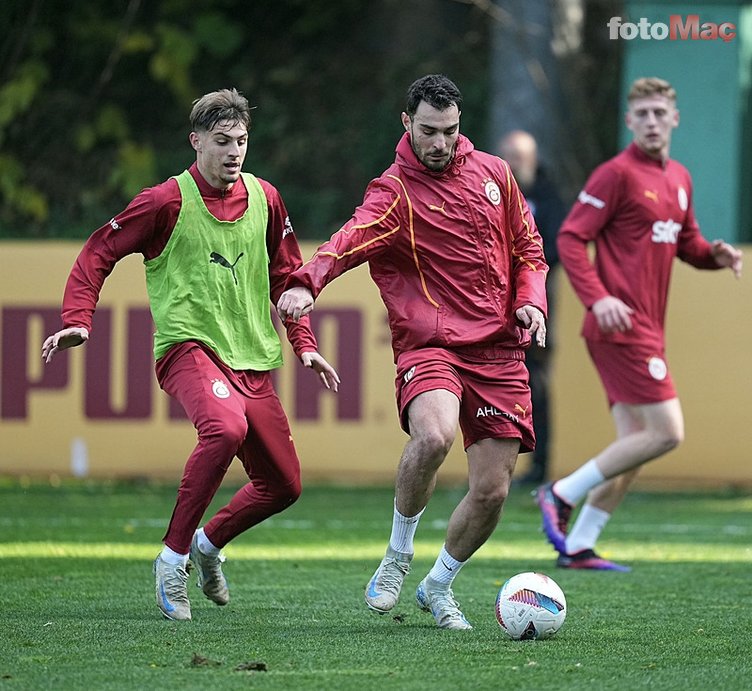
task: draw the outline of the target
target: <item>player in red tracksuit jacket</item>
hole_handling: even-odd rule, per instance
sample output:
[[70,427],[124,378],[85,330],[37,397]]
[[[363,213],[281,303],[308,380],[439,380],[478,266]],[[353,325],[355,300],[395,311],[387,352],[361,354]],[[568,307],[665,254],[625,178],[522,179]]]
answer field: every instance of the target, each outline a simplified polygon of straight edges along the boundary
[[[236,536],[290,506],[301,494],[300,466],[285,413],[272,385],[271,370],[281,364],[281,347],[270,318],[270,302],[276,302],[290,273],[303,263],[280,193],[270,184],[241,171],[247,150],[251,107],[238,91],[223,89],[198,98],[192,110],[190,142],[196,152],[196,162],[184,173],[139,193],[126,209],[92,234],[78,256],[67,281],[62,308],[63,329],[45,339],[41,353],[48,363],[58,351],[83,344],[89,337],[94,312],[103,284],[119,260],[135,252],[144,255],[151,310],[157,327],[155,342],[156,372],[160,386],[181,404],[197,430],[197,444],[187,461],[172,516],[154,567],[157,604],[165,617],[175,620],[192,619],[187,590],[187,561],[194,565],[205,596],[221,606],[229,601],[229,593],[219,550]],[[338,375],[319,353],[308,322],[287,324],[287,338],[304,364],[315,370],[326,388],[337,389]],[[196,530],[235,456],[239,458],[250,480],[201,528]],[[238,246],[229,259],[215,249]]]
[[[666,361],[664,325],[671,272],[675,256],[699,269],[730,267],[739,278],[742,267],[741,252],[723,241],[707,242],[701,235],[693,212],[691,176],[683,166],[668,157],[672,130],[679,124],[675,90],[666,82],[656,78],[640,78],[634,83],[628,96],[627,125],[633,133],[633,141],[626,150],[594,170],[561,228],[558,241],[559,255],[576,293],[587,309],[582,334],[605,389],[617,432],[616,441],[564,479],[541,486],[536,492],[546,535],[559,553],[557,565],[566,568],[626,571],[630,568],[601,558],[594,551],[596,541],[642,464],[672,450],[683,438],[683,416]],[[587,499],[570,533],[567,526],[573,509],[587,494]],[[595,244],[595,260],[592,264],[587,253],[587,244]]]
[[395,606],[413,555],[413,539],[420,517],[434,489],[437,472],[453,442],[459,421],[468,458],[469,490],[450,518],[445,545],[427,577],[419,584],[416,595],[419,606],[433,614],[440,628],[471,629],[452,594],[451,583],[463,565],[496,528],[519,450],[531,450],[534,445],[528,377],[523,354],[533,335],[539,345],[545,345],[545,264],[541,240],[532,217],[506,162],[475,149],[470,141],[458,132],[462,99],[457,87],[443,75],[430,75],[416,81],[409,90],[402,122],[406,131],[397,146],[395,163],[368,186],[363,202],[350,220],[300,269],[294,272],[277,306],[281,317],[296,319],[308,312],[325,285],[346,271],[366,261],[387,309],[397,372],[396,387],[401,425],[410,436],[398,468],[392,533],[386,554],[365,591],[368,607],[384,614]]

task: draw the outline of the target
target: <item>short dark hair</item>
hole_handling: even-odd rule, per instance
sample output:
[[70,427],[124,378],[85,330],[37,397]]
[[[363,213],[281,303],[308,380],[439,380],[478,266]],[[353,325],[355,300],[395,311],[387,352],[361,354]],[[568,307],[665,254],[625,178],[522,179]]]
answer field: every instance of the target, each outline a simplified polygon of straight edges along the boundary
[[210,132],[221,122],[228,122],[234,125],[242,125],[249,131],[251,120],[249,103],[243,95],[233,88],[211,92],[194,101],[192,110],[190,114],[191,131],[201,131]]
[[414,81],[408,90],[407,95],[406,112],[410,117],[414,116],[421,101],[424,101],[437,110],[444,110],[455,104],[459,112],[462,108],[462,96],[457,86],[447,77],[441,74],[431,74]]

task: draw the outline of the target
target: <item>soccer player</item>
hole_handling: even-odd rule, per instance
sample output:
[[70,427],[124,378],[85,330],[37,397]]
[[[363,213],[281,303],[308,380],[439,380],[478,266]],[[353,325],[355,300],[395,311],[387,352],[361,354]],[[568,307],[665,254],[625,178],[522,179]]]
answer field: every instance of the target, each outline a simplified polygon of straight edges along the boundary
[[513,130],[502,137],[498,145],[499,155],[507,161],[532,213],[542,240],[549,271],[546,282],[548,307],[546,348],[540,348],[533,341],[526,352],[526,363],[529,373],[536,444],[527,472],[519,478],[519,484],[535,487],[546,480],[549,471],[550,409],[549,398],[551,366],[554,350],[553,328],[555,314],[558,259],[556,244],[558,231],[566,212],[566,208],[546,169],[539,160],[537,142],[531,134],[522,130]]
[[292,275],[277,307],[281,318],[295,321],[313,309],[314,300],[331,280],[366,261],[387,309],[396,366],[396,392],[401,426],[410,436],[397,470],[392,530],[386,554],[366,588],[365,601],[371,609],[384,614],[395,606],[414,554],[413,543],[419,520],[435,487],[437,473],[454,440],[459,423],[467,455],[469,490],[450,517],[445,543],[429,573],[416,588],[418,607],[432,613],[439,627],[447,629],[472,629],[453,596],[452,582],[468,559],[490,536],[498,523],[519,450],[533,450],[534,438],[524,351],[533,336],[541,347],[545,344],[545,279],[547,267],[534,221],[508,165],[497,157],[478,151],[460,131],[461,95],[455,84],[443,75],[429,75],[415,81],[408,90],[406,110],[400,115],[405,132],[397,145],[395,163],[369,184],[362,204],[347,223],[317,250],[313,258]]
[[[63,329],[45,339],[41,354],[48,363],[58,351],[82,344],[89,338],[94,310],[105,279],[120,259],[135,252],[143,254],[150,307],[156,327],[154,347],[159,386],[180,402],[197,430],[198,443],[187,461],[163,547],[154,564],[157,605],[168,620],[190,620],[187,562],[194,564],[204,595],[220,606],[230,601],[220,551],[233,538],[295,502],[301,491],[299,463],[285,413],[272,386],[271,371],[282,364],[281,345],[271,319],[271,305],[280,295],[289,274],[303,262],[281,195],[271,184],[241,171],[247,151],[250,110],[247,99],[234,89],[210,92],[193,103],[189,141],[196,153],[196,161],[188,170],[138,194],[125,210],[93,233],[80,252],[67,281],[62,306]],[[319,352],[308,322],[287,323],[287,336],[304,365],[317,372],[323,385],[336,391],[340,378]],[[236,455],[251,480],[198,531],[199,523]]]
[[[616,428],[616,440],[568,476],[538,488],[536,496],[542,514],[544,532],[559,554],[556,565],[566,568],[626,571],[630,568],[602,558],[594,551],[596,542],[642,464],[669,452],[684,439],[683,415],[666,360],[664,325],[670,276],[675,256],[699,269],[730,268],[738,278],[742,271],[742,252],[723,241],[708,242],[702,237],[693,211],[692,180],[686,168],[668,157],[672,132],[679,122],[675,91],[668,82],[657,78],[641,78],[632,83],[625,122],[634,135],[630,146],[594,171],[564,222],[558,237],[559,256],[577,295],[587,310],[582,331],[592,360],[603,384]],[[574,507],[587,497],[570,533],[567,528]],[[587,253],[589,243],[595,244],[595,260],[592,264]]]

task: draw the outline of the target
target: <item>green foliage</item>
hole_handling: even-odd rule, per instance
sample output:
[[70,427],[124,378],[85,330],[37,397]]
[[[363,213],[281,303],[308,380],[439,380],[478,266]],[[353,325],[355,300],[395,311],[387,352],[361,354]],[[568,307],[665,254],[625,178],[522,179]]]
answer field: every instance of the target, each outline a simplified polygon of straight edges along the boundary
[[158,48],[150,59],[149,71],[155,82],[164,84],[167,88],[173,92],[178,101],[190,101],[192,93],[192,87],[190,79],[190,69],[198,54],[198,48],[192,35],[180,28],[164,24],[158,24],[155,29]]
[[244,31],[240,23],[229,23],[220,12],[206,12],[198,15],[195,25],[193,37],[197,45],[209,55],[216,59],[225,59],[230,58],[243,48]]
[[253,0],[207,0],[198,4],[188,0],[50,3],[32,2],[28,8],[15,0],[3,4],[10,28],[0,49],[0,140],[4,166],[0,170],[0,237],[86,236],[126,205],[135,192],[180,171],[194,159],[187,142],[189,113],[193,100],[213,89],[236,86],[257,106],[246,168],[279,187],[300,237],[328,237],[348,216],[361,199],[366,184],[390,163],[401,128],[399,118],[407,85],[427,71],[442,71],[453,77],[467,95],[462,128],[475,140],[483,140],[486,116],[488,16],[473,5],[452,0],[385,1],[377,4],[363,0]]
[[[413,602],[414,587],[430,567],[444,539],[447,519],[465,489],[439,487],[420,523],[412,572],[393,615],[370,614],[363,602],[363,588],[382,555],[391,522],[392,488],[307,487],[296,505],[246,533],[226,548],[231,604],[219,609],[190,584],[193,622],[172,623],[161,619],[155,603],[150,563],[156,553],[174,501],[175,486],[69,481],[47,485],[8,479],[0,482],[0,560],[3,570],[0,610],[4,616],[0,681],[7,688],[104,689],[178,688],[191,689],[385,689],[423,691],[427,688],[553,690],[583,689],[740,690],[750,688],[752,635],[748,615],[751,498],[735,492],[629,495],[604,535],[601,551],[634,567],[632,574],[554,570],[552,551],[539,532],[539,513],[527,493],[512,491],[501,526],[458,576],[453,588],[475,630],[467,632],[442,632]],[[494,619],[493,600],[504,578],[525,570],[547,571],[567,594],[568,614],[563,629],[550,641],[517,643],[505,639]],[[227,502],[233,491],[228,481],[209,511]]]
[[45,65],[35,61],[31,61],[20,66],[16,79],[7,83],[0,88],[0,144],[3,144],[3,133],[14,120],[22,115],[31,105],[48,79],[48,71]]
[[[19,161],[12,157],[4,154],[0,154],[0,194],[7,200],[8,206],[16,209],[27,218],[39,222],[46,221],[48,214],[47,199],[41,194],[24,182],[24,172]],[[4,217],[6,209],[3,209],[0,218]]]
[[85,154],[90,152],[99,142],[109,140],[116,142],[126,140],[130,134],[126,115],[122,109],[112,104],[105,104],[95,115],[91,122],[83,123],[78,127],[76,138],[78,153]]
[[124,141],[118,149],[118,163],[113,169],[111,179],[112,186],[122,190],[126,195],[135,196],[144,186],[143,181],[154,178],[156,169],[155,155],[153,149],[147,146],[139,146],[136,142]]

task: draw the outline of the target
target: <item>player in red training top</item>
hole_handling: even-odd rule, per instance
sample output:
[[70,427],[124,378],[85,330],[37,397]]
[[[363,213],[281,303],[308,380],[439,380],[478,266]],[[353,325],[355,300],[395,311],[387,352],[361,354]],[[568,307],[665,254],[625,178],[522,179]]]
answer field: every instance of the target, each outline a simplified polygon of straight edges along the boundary
[[[45,339],[41,355],[48,363],[58,351],[82,344],[89,338],[94,310],[105,279],[120,259],[135,252],[143,254],[149,303],[156,327],[154,346],[159,386],[180,402],[197,430],[198,442],[186,465],[162,550],[154,564],[157,603],[164,616],[175,621],[192,619],[187,589],[189,559],[196,570],[204,595],[220,606],[230,599],[219,550],[236,536],[291,505],[300,496],[300,466],[285,414],[272,385],[270,371],[282,364],[281,344],[271,321],[270,303],[279,297],[289,274],[303,263],[281,196],[271,184],[241,171],[247,150],[250,110],[248,101],[234,89],[212,92],[195,101],[192,111],[190,140],[197,161],[185,172],[137,195],[127,208],[98,230],[87,240],[68,278],[62,306],[63,329]],[[319,353],[308,323],[287,324],[287,336],[304,365],[316,371],[325,387],[337,390],[338,375]],[[250,480],[203,528],[196,530],[235,455],[240,459]]]
[[[675,90],[665,81],[654,77],[635,80],[629,93],[626,123],[634,138],[628,148],[593,172],[562,226],[558,240],[560,259],[578,296],[587,310],[582,331],[592,360],[604,386],[617,431],[617,440],[565,478],[541,486],[536,493],[547,537],[559,553],[557,563],[559,567],[627,571],[631,569],[599,557],[594,550],[597,539],[643,463],[659,457],[678,445],[683,440],[683,415],[665,358],[664,320],[671,272],[675,256],[699,269],[731,268],[738,279],[742,270],[741,251],[722,241],[708,242],[701,236],[693,211],[691,178],[686,168],[669,158],[671,134],[679,121]],[[567,528],[573,508],[587,496],[570,533]],[[595,243],[595,264],[588,259],[587,244]]]
[[546,268],[540,236],[507,162],[478,150],[458,131],[462,101],[458,88],[444,75],[429,75],[414,82],[408,90],[406,111],[401,117],[405,132],[397,146],[395,163],[367,187],[364,201],[347,223],[292,277],[277,306],[281,317],[296,319],[313,308],[314,299],[331,280],[366,260],[387,309],[397,370],[396,387],[401,424],[410,437],[398,467],[391,538],[386,554],[366,588],[365,597],[368,607],[383,614],[395,607],[413,556],[413,539],[421,515],[434,489],[437,472],[454,440],[459,422],[468,459],[469,490],[450,518],[445,544],[430,572],[417,588],[416,599],[422,610],[430,611],[441,629],[472,629],[453,597],[451,584],[461,567],[488,538],[497,525],[519,449],[532,450],[534,441],[524,350],[533,335],[540,346],[545,345]]

